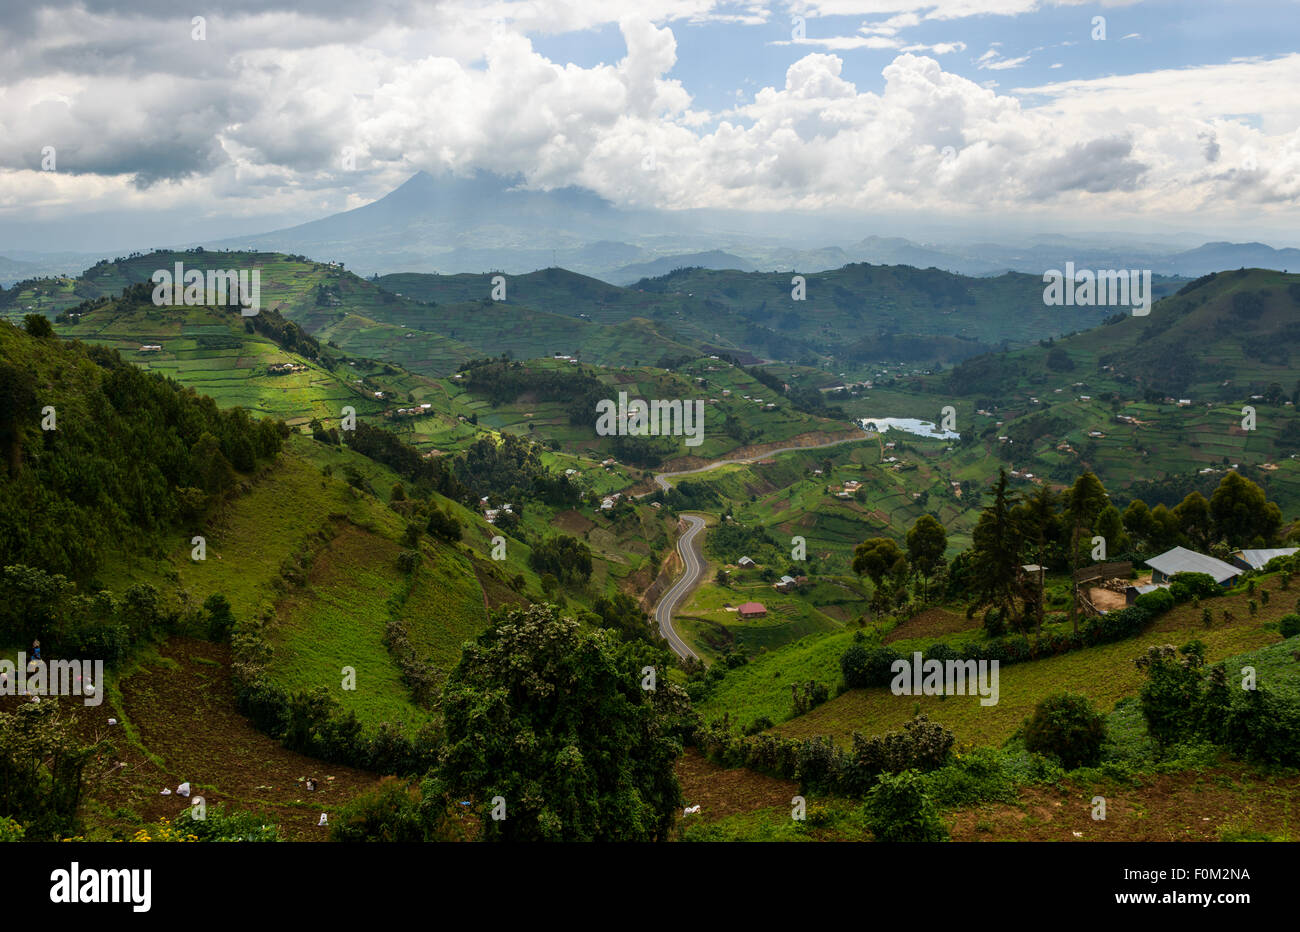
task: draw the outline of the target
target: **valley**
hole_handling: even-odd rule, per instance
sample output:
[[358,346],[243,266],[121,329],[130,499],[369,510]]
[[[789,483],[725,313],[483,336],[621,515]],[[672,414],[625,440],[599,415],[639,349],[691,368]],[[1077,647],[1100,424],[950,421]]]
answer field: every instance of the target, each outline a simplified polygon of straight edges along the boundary
[[[1211,622],[1184,605],[1133,636],[1090,646],[1072,644],[1065,521],[1077,476],[1096,474],[1113,519],[1089,518],[1116,555],[1139,561],[1178,541],[1196,544],[1215,532],[1184,499],[1214,500],[1228,475],[1246,479],[1280,510],[1271,531],[1237,545],[1286,544],[1300,508],[1294,388],[1300,381],[1288,351],[1300,277],[1260,271],[1206,276],[1155,303],[1149,319],[1120,315],[1069,334],[1070,318],[1038,318],[1039,337],[961,358],[934,355],[913,365],[888,359],[833,373],[825,343],[774,342],[742,322],[774,282],[758,274],[674,273],[626,290],[553,269],[517,279],[509,303],[477,298],[483,277],[402,275],[364,281],[334,265],[274,254],[184,254],[186,265],[251,263],[261,270],[264,312],[248,319],[235,307],[158,307],[147,296],[149,272],[171,253],[101,263],[76,280],[23,282],[4,295],[6,365],[36,373],[16,397],[51,403],[82,444],[79,409],[55,374],[70,365],[125,365],[283,429],[274,456],[245,463],[143,534],[104,538],[103,557],[88,574],[69,561],[61,599],[87,598],[102,585],[119,612],[146,597],[151,619],[110,677],[108,713],[133,750],[125,762],[158,782],[194,780],[214,797],[277,821],[283,838],[327,838],[307,809],[349,807],[329,793],[311,808],[282,768],[348,773],[353,796],[383,773],[428,767],[443,723],[439,697],[464,650],[506,613],[544,604],[660,655],[664,679],[694,706],[701,731],[679,767],[690,795],[710,800],[744,736],[856,748],[857,735],[899,732],[919,714],[952,733],[958,747],[1009,770],[980,807],[1038,793],[1019,734],[1038,704],[1061,689],[1088,697],[1119,741],[1106,757],[1138,772],[1164,759],[1135,710],[1144,679],[1132,660],[1165,642],[1203,642],[1208,662],[1278,646],[1290,569],[1260,578],[1277,599],[1261,608],[1244,589],[1210,600]],[[1009,668],[993,710],[952,697],[908,699],[854,681],[845,663],[851,651],[988,651],[1005,638],[1000,608],[966,611],[979,592],[984,529],[998,475],[1006,493],[1047,521],[1016,545],[1047,564],[1044,629],[1024,634],[1032,658]],[[200,760],[149,721],[192,714],[141,683],[165,670],[191,680],[206,665],[233,684],[219,711],[228,733]],[[600,400],[624,397],[697,402],[704,416],[698,446],[687,437],[595,430]],[[166,810],[142,779],[115,777],[93,791],[87,838],[143,831]],[[680,837],[768,837],[770,815],[726,805],[683,821]],[[235,721],[247,721],[269,749],[251,788],[223,774],[224,758],[246,754]],[[862,837],[843,788],[826,786],[824,837]],[[850,281],[905,287],[906,275],[890,269],[810,277],[812,285],[849,294]],[[480,830],[449,812],[435,831],[449,839]],[[950,797],[953,826],[966,825],[971,799]],[[863,550],[881,540],[895,550],[877,569]],[[833,315],[812,311],[826,337],[839,340]],[[1201,347],[1195,364],[1169,365],[1189,344]],[[1287,695],[1296,678],[1280,667],[1272,686]],[[913,540],[922,526],[940,528],[937,546]],[[697,326],[696,298],[706,302],[712,334]],[[31,314],[55,318],[49,336],[32,329]],[[948,413],[952,434],[930,431]]]

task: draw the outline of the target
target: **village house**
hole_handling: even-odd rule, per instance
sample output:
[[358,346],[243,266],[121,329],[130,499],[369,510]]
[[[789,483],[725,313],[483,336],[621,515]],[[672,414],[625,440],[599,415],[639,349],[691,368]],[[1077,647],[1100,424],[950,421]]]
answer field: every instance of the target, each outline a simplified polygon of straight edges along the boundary
[[1229,587],[1235,584],[1243,570],[1239,567],[1200,553],[1181,547],[1177,547],[1145,561],[1152,570],[1152,583],[1168,583],[1175,574],[1183,572],[1205,573],[1211,576],[1220,586]]
[[765,617],[767,613],[765,606],[761,603],[751,601],[744,603],[738,607],[738,612],[741,617],[745,619],[758,618]]
[[1273,558],[1293,556],[1300,548],[1275,548],[1273,549],[1250,549],[1235,551],[1230,558],[1232,563],[1244,570],[1262,570]]

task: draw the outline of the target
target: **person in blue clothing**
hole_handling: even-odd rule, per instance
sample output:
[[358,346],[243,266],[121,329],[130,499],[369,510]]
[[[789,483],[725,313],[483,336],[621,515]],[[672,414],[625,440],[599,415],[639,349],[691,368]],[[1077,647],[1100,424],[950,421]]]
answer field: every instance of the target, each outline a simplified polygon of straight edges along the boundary
[[40,660],[41,658],[41,649],[39,640],[34,640],[32,650],[32,655],[33,659]]

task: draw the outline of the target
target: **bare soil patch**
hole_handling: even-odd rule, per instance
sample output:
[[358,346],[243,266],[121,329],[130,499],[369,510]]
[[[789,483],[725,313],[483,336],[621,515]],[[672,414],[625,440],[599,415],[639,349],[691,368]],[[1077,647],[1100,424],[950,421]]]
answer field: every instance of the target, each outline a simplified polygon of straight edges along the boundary
[[569,510],[557,514],[554,519],[554,525],[569,535],[584,534],[596,526],[594,522],[575,510]]
[[[1263,776],[1236,762],[1205,770],[1146,776],[1135,787],[1108,782],[1083,784],[1068,780],[1059,786],[1039,786],[1025,789],[1015,804],[989,804],[956,812],[948,816],[954,841],[999,840],[1048,841],[1216,841],[1226,831],[1259,833],[1274,838],[1291,837],[1300,796],[1300,776]],[[1092,819],[1093,798],[1100,795],[1106,799],[1106,820]]]
[[711,821],[729,816],[778,806],[789,807],[793,796],[799,793],[798,783],[772,777],[744,768],[726,769],[708,760],[696,748],[689,748],[678,762],[676,770],[687,806],[701,805],[700,811],[684,818]]
[[[339,805],[377,784],[378,776],[354,768],[325,763],[288,750],[256,728],[237,711],[229,673],[229,650],[227,646],[176,636],[160,646],[161,661],[145,666],[120,682],[122,708],[114,708],[108,700],[96,708],[69,701],[63,706],[75,715],[82,735],[110,737],[114,748],[100,759],[111,770],[109,775],[88,789],[87,797],[108,811],[91,821],[104,822],[129,837],[138,829],[131,814],[151,823],[185,813],[191,801],[175,793],[179,783],[190,781],[193,795],[202,795],[209,809],[221,801],[228,806],[262,813],[278,825],[282,839],[319,842],[328,839],[329,828],[316,826],[321,812],[331,813]],[[122,725],[108,726],[108,717],[129,721],[146,753],[130,739]],[[313,792],[305,789],[306,778],[314,778],[319,788]],[[162,788],[170,788],[171,795],[161,795]]]
[[899,640],[922,637],[938,637],[978,628],[981,623],[979,618],[966,618],[964,614],[956,613],[940,608],[931,608],[923,611],[899,625],[883,637],[883,643],[890,643]]

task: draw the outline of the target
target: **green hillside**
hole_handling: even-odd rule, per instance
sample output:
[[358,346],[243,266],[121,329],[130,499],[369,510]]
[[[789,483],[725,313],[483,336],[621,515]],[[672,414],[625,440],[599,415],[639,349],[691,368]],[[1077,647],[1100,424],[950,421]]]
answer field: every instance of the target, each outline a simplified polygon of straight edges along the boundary
[[[1095,309],[1044,306],[1041,278],[1011,273],[994,278],[972,278],[929,269],[853,264],[829,271],[799,270],[805,281],[805,300],[793,300],[791,274],[684,269],[622,288],[557,268],[507,278],[507,303],[580,318],[596,324],[613,324],[640,317],[683,341],[743,355],[857,370],[871,363],[900,360],[927,363],[958,360],[1007,343],[1015,345],[1097,325],[1105,314]],[[406,273],[376,279],[388,291],[440,304],[482,300],[492,291],[492,275],[429,275]],[[1163,281],[1162,291],[1177,286]]]

